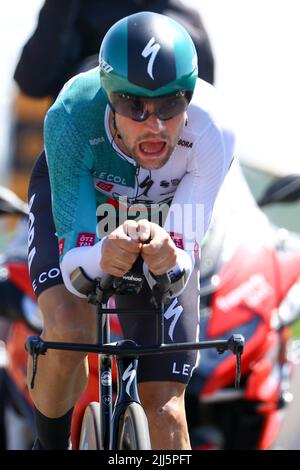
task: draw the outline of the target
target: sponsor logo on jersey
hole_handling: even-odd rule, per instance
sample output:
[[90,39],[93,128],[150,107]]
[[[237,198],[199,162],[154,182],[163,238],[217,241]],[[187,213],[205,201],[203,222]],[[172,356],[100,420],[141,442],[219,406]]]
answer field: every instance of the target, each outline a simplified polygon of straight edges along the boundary
[[95,235],[94,233],[79,233],[76,246],[78,247],[87,246],[92,246],[94,245]]
[[169,234],[177,248],[184,249],[183,240],[183,235],[178,233],[170,232]]
[[164,188],[169,188],[170,186],[171,185],[175,187],[176,185],[177,187],[180,182],[180,179],[178,178],[173,178],[175,179],[171,179],[171,182],[166,180],[164,180],[160,181],[160,186]]
[[63,253],[65,241],[64,237],[63,240],[62,238],[59,242],[59,255],[60,257]]
[[190,371],[191,365],[189,364],[177,364],[177,362],[174,362],[173,365],[172,373],[174,374],[178,374],[188,376]]
[[178,144],[180,146],[182,146],[186,148],[192,148],[193,146],[193,142],[187,141],[188,140],[179,139]]
[[94,146],[104,142],[105,140],[103,136],[100,136],[102,137],[91,139],[89,141],[90,145]]
[[96,187],[106,192],[111,192],[112,188],[113,190],[114,185],[110,183],[107,183],[102,181],[98,181],[96,184]]
[[120,184],[126,186],[127,186],[126,179],[123,177],[118,175],[114,175],[110,173],[105,172],[101,172],[99,175],[99,178],[106,181],[107,182],[111,182],[116,184]]
[[174,338],[173,337],[175,328],[180,317],[183,311],[183,307],[178,303],[178,299],[176,298],[175,298],[164,314],[164,319],[168,320],[172,319],[171,323],[169,327],[168,334],[171,340],[174,342]]
[[53,279],[58,277],[61,273],[59,268],[55,267],[54,267],[46,271],[45,271],[39,274],[38,278],[34,279],[32,283],[33,290],[36,291],[38,288],[37,282],[39,284],[43,284],[49,280],[49,279]]

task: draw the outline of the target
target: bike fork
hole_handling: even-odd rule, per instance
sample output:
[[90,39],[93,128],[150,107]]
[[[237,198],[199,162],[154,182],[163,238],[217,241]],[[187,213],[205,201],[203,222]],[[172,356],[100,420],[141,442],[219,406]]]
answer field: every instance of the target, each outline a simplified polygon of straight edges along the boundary
[[[109,450],[117,449],[117,446],[120,420],[129,402],[136,402],[141,405],[138,393],[137,384],[137,377],[138,357],[117,357],[118,379],[118,391],[113,413],[111,430],[113,430],[111,437]],[[119,345],[125,348],[131,346],[135,342],[129,341],[120,341]]]

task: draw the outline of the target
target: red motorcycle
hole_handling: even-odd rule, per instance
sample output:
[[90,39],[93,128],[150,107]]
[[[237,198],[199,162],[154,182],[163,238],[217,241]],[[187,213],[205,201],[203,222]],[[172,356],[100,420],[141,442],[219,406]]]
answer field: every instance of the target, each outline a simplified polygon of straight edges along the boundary
[[[202,352],[200,362],[194,372],[186,394],[186,411],[193,449],[270,449],[278,434],[284,414],[283,409],[290,399],[289,386],[293,365],[288,359],[287,350],[290,333],[290,324],[298,318],[300,311],[300,243],[300,237],[285,230],[272,226],[253,199],[239,169],[233,168],[219,195],[212,223],[201,250],[201,321],[200,328],[201,339],[227,338],[233,333],[241,333],[246,341],[242,362],[242,382],[239,391],[234,388],[236,362],[232,355],[225,353],[221,355],[209,350]],[[20,263],[16,260],[8,259],[5,263],[9,281],[27,301],[22,301],[19,318],[14,320],[6,343],[9,357],[6,375],[10,384],[10,396],[14,396],[19,412],[29,424],[28,429],[33,429],[32,406],[26,386],[26,367],[27,355],[23,347],[27,337],[41,328],[41,318],[33,296],[25,259]],[[72,442],[74,450],[78,447],[79,433],[84,410],[87,404],[98,399],[97,375],[98,371],[97,357],[91,354],[89,358],[90,376],[88,387],[75,406],[72,424]],[[269,189],[259,204],[264,205],[279,201],[296,200],[300,197],[300,177],[279,178]],[[112,330],[117,340],[122,334],[117,318],[113,317]]]
[[26,382],[27,354],[24,348],[24,342],[29,334],[41,332],[42,322],[28,274],[27,259],[27,224],[28,206],[16,196],[12,191],[0,186],[0,216],[5,218],[10,216],[22,218],[16,227],[14,235],[6,245],[4,252],[0,254],[0,317],[5,318],[9,326],[0,332],[1,338],[5,347],[6,362],[0,368],[0,448],[5,449],[27,448],[31,445],[34,426],[32,403],[27,388]]
[[[234,168],[221,190],[216,207],[215,217],[202,248],[201,261],[201,316],[200,331],[201,339],[223,338],[238,332],[246,338],[242,362],[242,381],[240,390],[234,389],[235,363],[228,353],[219,356],[208,350],[201,353],[201,360],[194,372],[187,391],[186,405],[192,445],[196,449],[270,449],[277,438],[284,416],[283,409],[291,399],[289,388],[293,365],[288,358],[288,343],[291,334],[290,325],[300,316],[300,236],[271,225],[267,218],[257,206],[243,180],[238,168]],[[300,176],[290,176],[278,180],[267,191],[258,204],[262,206],[275,202],[297,200],[300,195]]]

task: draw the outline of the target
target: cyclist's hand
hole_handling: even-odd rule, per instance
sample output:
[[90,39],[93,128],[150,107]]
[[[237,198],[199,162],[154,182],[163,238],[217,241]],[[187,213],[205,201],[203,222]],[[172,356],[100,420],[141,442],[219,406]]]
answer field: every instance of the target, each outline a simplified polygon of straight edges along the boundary
[[144,233],[144,240],[140,234],[141,242],[151,239],[151,241],[142,245],[141,250],[141,254],[149,269],[154,274],[161,275],[165,273],[175,266],[177,261],[176,254],[177,249],[168,232],[158,225],[152,222],[149,222],[145,220],[141,220],[139,223],[139,234]]
[[127,220],[111,233],[104,241],[102,247],[102,254],[100,266],[103,271],[114,276],[120,277],[130,270],[140,252],[141,245],[137,231],[138,227],[138,223],[133,220]]

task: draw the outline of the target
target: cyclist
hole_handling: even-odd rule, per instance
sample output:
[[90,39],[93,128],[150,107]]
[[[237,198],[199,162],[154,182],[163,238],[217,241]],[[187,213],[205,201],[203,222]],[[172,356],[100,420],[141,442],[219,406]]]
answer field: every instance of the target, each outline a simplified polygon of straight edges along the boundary
[[[116,306],[137,308],[149,305],[150,288],[155,284],[155,275],[169,272],[171,278],[170,303],[165,313],[165,342],[194,341],[198,338],[198,247],[208,226],[216,196],[233,159],[234,137],[217,108],[214,87],[197,77],[198,72],[196,51],[192,40],[184,28],[166,16],[149,12],[141,12],[124,18],[113,25],[104,38],[100,48],[99,67],[75,77],[68,82],[47,114],[44,128],[45,152],[38,158],[32,173],[29,189],[30,222],[29,227],[29,266],[32,282],[44,319],[43,339],[47,340],[89,342],[95,340],[95,316],[83,295],[74,289],[70,277],[74,269],[81,265],[88,277],[95,279],[105,273],[120,276],[129,271],[139,255],[146,281],[139,296],[116,296]],[[185,415],[184,392],[199,357],[195,351],[141,358],[138,379],[141,400],[149,419],[152,447],[158,449],[188,449],[190,445]],[[32,396],[36,409],[37,439],[34,448],[58,449],[68,447],[73,405],[86,386],[88,373],[86,359],[83,353],[50,351],[40,359]],[[119,318],[125,337],[135,339],[140,345],[153,342],[155,318],[137,315]],[[28,372],[31,378],[31,360]]]

